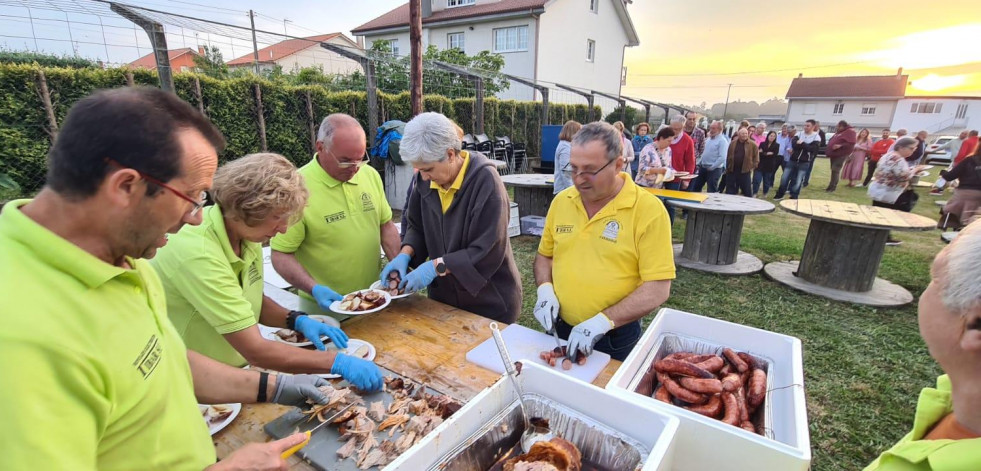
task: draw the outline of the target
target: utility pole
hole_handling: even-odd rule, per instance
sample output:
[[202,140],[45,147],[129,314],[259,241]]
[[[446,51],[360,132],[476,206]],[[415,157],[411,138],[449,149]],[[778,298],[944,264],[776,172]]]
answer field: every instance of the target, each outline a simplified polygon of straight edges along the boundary
[[422,27],[422,0],[410,0],[410,50],[411,58],[410,81],[410,92],[411,114],[414,117],[422,112],[423,104],[423,92],[422,75],[423,71],[422,62],[422,48],[421,43]]
[[289,20],[284,18],[283,23],[284,21],[284,36],[287,36],[288,38],[287,23],[292,22]]
[[726,121],[727,108],[729,100],[731,88],[733,84],[729,82],[728,87],[727,94],[724,108],[724,112],[722,120],[723,123],[727,122]]
[[257,45],[256,34],[254,22],[254,12],[250,8],[249,13],[251,28],[253,46],[254,58],[254,69],[257,76],[260,72],[259,67],[259,57]]

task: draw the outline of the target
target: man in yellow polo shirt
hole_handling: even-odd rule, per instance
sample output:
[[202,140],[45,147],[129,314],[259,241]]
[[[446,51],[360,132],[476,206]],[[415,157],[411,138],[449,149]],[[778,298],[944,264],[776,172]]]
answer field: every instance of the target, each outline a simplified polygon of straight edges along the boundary
[[269,400],[294,405],[327,399],[315,388],[325,380],[310,376],[272,376],[230,367],[187,350],[167,317],[164,289],[147,261],[182,224],[199,224],[203,192],[209,188],[224,141],[219,131],[191,106],[170,93],[155,88],[131,87],[99,92],[79,101],[69,112],[48,155],[47,184],[33,200],[11,201],[0,211],[0,370],[4,376],[0,390],[0,469],[121,470],[281,469],[285,464],[279,454],[304,440],[302,433],[275,442],[248,444],[216,464],[216,452],[196,403],[260,402]]
[[956,239],[936,256],[931,269],[932,281],[921,295],[918,307],[919,330],[931,354],[946,374],[937,378],[937,388],[924,388],[920,394],[913,421],[913,430],[868,466],[865,471],[960,471],[981,469],[981,282],[981,223],[975,222],[960,232]]
[[616,360],[624,360],[641,336],[640,319],[660,306],[669,297],[671,281],[675,276],[670,224],[664,206],[655,196],[638,188],[622,169],[622,140],[616,129],[607,123],[595,122],[583,127],[573,138],[570,161],[574,185],[555,195],[548,212],[534,268],[538,292],[534,315],[548,333],[557,328],[559,336],[568,338],[570,359],[579,351],[589,356],[594,349],[610,354]]
[[379,265],[379,245],[390,260],[398,254],[401,243],[398,231],[392,220],[392,211],[387,201],[382,183],[377,171],[366,165],[366,138],[363,128],[353,117],[343,114],[332,114],[325,118],[320,126],[314,159],[300,169],[310,194],[307,205],[300,221],[292,225],[285,234],[276,235],[271,242],[273,267],[286,280],[299,289],[304,296],[311,296],[323,310],[347,293],[367,288],[377,279]]

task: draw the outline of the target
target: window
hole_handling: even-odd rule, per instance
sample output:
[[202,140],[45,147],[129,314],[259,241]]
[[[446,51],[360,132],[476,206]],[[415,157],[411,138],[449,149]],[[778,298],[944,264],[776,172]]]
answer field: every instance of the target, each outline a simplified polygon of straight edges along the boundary
[[941,112],[942,105],[941,103],[923,102],[918,103],[912,103],[911,108],[911,113],[922,114],[932,114]]
[[455,48],[463,51],[465,50],[464,43],[464,32],[458,32],[456,33],[447,33],[447,49],[451,49]]
[[864,115],[868,116],[875,115],[876,111],[876,104],[871,103],[867,103],[862,106],[861,114]]
[[594,13],[598,13],[598,6],[599,0],[589,0],[590,2],[590,11]]
[[493,29],[494,49],[494,53],[505,52],[528,51],[528,25],[520,26]]
[[391,49],[392,54],[396,56],[400,55],[399,47],[399,43],[398,39],[392,39],[387,41]]
[[594,62],[595,56],[595,41],[590,39],[587,40],[586,57],[587,62]]
[[968,104],[966,103],[961,103],[963,104],[959,104],[957,110],[955,114],[955,119],[964,119],[966,116],[967,108]]
[[837,115],[841,115],[843,113],[844,107],[844,103],[836,103],[833,110],[833,114]]
[[473,5],[475,4],[475,0],[447,0],[447,7],[456,7],[460,6]]
[[806,115],[814,115],[816,112],[816,104],[814,103],[805,103],[804,106],[803,114]]

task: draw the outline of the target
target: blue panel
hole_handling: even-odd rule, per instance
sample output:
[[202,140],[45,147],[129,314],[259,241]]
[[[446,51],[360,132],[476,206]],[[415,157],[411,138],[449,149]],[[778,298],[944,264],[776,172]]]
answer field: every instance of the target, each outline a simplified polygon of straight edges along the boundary
[[555,150],[559,141],[559,135],[563,126],[561,125],[543,125],[541,135],[541,160],[543,167],[547,164],[548,168],[554,165]]

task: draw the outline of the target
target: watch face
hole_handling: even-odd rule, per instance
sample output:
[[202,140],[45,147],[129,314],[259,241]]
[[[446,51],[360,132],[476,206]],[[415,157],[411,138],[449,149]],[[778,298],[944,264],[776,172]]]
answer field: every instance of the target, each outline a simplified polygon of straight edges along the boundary
[[443,262],[436,264],[436,269],[437,273],[442,274],[444,274],[446,270],[446,268],[445,263],[441,263]]

